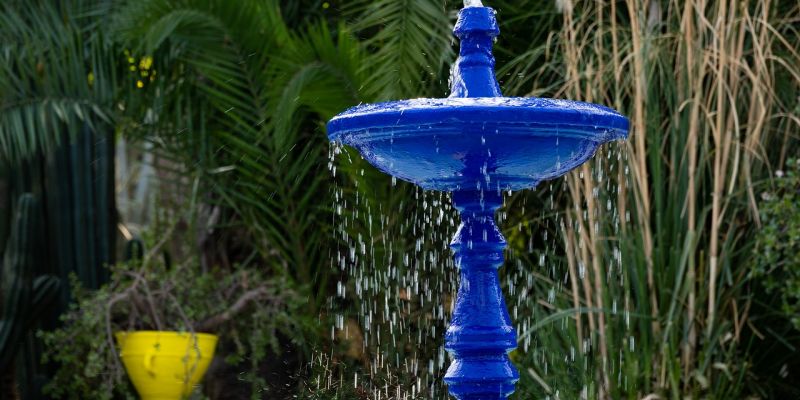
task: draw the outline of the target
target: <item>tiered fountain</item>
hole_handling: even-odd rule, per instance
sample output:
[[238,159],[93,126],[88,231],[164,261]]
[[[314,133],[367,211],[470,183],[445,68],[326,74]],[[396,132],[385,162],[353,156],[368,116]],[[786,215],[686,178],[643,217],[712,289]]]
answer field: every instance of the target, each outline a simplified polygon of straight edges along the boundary
[[329,139],[357,148],[365,159],[380,170],[426,189],[452,192],[455,205],[461,215],[461,224],[451,244],[460,273],[460,283],[451,321],[446,333],[446,349],[453,357],[445,378],[450,394],[458,399],[504,399],[512,393],[519,376],[507,353],[516,347],[517,339],[504,301],[497,270],[502,264],[506,243],[493,217],[502,200],[502,192],[535,187],[541,181],[561,176],[588,160],[602,143],[627,137],[628,120],[608,107],[580,102],[539,98],[503,98],[494,72],[493,41],[499,34],[494,10],[472,0],[461,11],[453,33],[461,40],[460,54],[453,69],[451,95],[443,99],[416,99],[358,106],[334,117],[327,125]]

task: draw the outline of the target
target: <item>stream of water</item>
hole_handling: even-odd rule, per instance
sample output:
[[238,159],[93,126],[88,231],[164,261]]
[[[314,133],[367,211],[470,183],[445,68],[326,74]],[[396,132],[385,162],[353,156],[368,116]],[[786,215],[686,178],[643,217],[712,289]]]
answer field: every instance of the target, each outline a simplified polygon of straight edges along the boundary
[[[443,338],[452,310],[459,277],[448,246],[460,222],[448,193],[424,191],[370,169],[357,153],[332,144],[329,167],[334,178],[333,205],[336,231],[341,247],[331,258],[331,266],[341,273],[336,295],[328,306],[336,321],[330,331],[331,339],[345,347],[351,363],[361,366],[361,375],[328,377],[328,384],[351,384],[369,392],[370,399],[447,399],[447,391],[441,380],[448,365]],[[597,338],[593,336],[555,346],[556,339],[574,337],[575,323],[574,313],[558,318],[560,311],[572,309],[572,283],[564,246],[578,252],[587,246],[584,232],[590,220],[586,203],[571,207],[580,220],[565,218],[566,198],[569,194],[565,177],[556,181],[544,182],[536,190],[504,195],[504,207],[497,212],[497,220],[509,243],[505,264],[500,271],[510,315],[518,331],[519,347],[510,355],[519,367],[522,378],[546,389],[548,399],[566,398],[554,378],[563,373],[580,372],[573,380],[583,379],[587,382],[581,393],[588,393],[596,372],[586,368],[591,357],[596,357]],[[619,226],[616,193],[619,189],[613,177],[617,177],[622,147],[613,143],[589,161],[595,226],[589,228],[599,233],[600,224]],[[621,287],[624,281],[618,246],[612,250],[602,255],[606,282]],[[615,289],[606,323],[618,316],[619,321],[630,321],[625,296]],[[576,253],[576,288],[590,283],[591,267]],[[612,357],[607,371],[610,376],[621,367],[623,353]],[[631,337],[622,348],[633,350]],[[574,172],[576,179],[584,179],[580,169]]]

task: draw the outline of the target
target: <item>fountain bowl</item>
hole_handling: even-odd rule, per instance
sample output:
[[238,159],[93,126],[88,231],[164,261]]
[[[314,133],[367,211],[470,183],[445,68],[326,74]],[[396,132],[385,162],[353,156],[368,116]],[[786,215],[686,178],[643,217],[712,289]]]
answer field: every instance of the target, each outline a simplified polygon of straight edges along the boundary
[[517,190],[534,187],[541,181],[561,176],[589,159],[603,143],[627,137],[628,119],[611,109],[600,105],[575,101],[540,98],[478,97],[463,98],[452,97],[439,99],[416,99],[356,106],[333,118],[327,125],[329,139],[356,148],[367,161],[382,171],[430,190],[449,191],[478,190]]

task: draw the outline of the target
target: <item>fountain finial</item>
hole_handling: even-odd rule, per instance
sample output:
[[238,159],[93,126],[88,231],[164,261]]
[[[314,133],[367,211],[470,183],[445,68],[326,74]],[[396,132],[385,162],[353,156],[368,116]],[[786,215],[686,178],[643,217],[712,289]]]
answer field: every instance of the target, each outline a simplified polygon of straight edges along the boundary
[[472,97],[501,97],[502,94],[494,72],[495,60],[492,53],[494,38],[498,36],[500,32],[493,8],[478,6],[465,2],[466,7],[461,10],[453,32],[460,40],[460,54],[453,67],[451,82],[451,97],[459,98]]

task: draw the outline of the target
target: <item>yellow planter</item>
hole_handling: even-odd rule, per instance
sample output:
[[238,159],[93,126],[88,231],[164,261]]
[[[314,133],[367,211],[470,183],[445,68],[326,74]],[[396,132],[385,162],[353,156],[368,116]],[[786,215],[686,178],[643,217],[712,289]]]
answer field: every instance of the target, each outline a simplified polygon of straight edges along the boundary
[[136,331],[134,332],[119,332],[115,335],[120,348],[120,356],[134,386],[143,400],[178,400],[187,398],[202,379],[213,357],[218,337],[212,334],[180,332],[156,331]]

